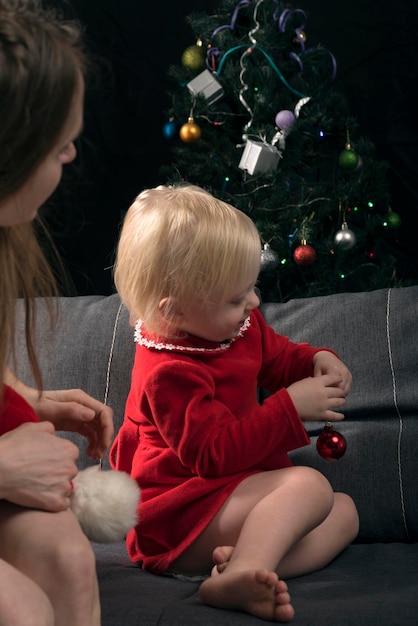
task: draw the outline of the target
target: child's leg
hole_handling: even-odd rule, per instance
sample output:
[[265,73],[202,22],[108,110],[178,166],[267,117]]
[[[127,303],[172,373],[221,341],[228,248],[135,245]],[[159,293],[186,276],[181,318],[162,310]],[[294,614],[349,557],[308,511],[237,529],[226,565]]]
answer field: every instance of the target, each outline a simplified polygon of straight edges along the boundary
[[[242,577],[243,572],[272,571],[281,571],[280,564],[301,540],[326,519],[333,509],[334,495],[328,482],[322,474],[308,467],[292,467],[280,470],[258,473],[244,480],[229,497],[211,523],[189,549],[176,561],[175,568],[188,573],[210,569],[211,553],[216,546],[225,545],[235,546],[232,554],[221,575],[206,580],[201,586],[201,598],[207,603],[226,608],[241,608],[264,618],[279,621],[289,621],[293,615],[293,608],[284,602],[284,590],[274,587],[268,598],[258,601],[255,596],[250,603],[250,586],[243,588]],[[326,547],[321,551],[319,568],[336,556],[353,538],[353,533]],[[311,554],[305,560],[301,553],[298,566],[303,574],[317,567]],[[258,588],[254,587],[254,596],[258,595]],[[242,607],[238,600],[241,592]],[[236,593],[231,592],[235,585]],[[229,603],[228,597],[233,598]]]
[[100,626],[100,606],[94,554],[89,542],[82,532],[72,512],[68,511],[52,513],[22,508],[3,501],[0,505],[0,557],[33,581],[45,592],[53,607],[56,626]]
[[[323,522],[304,537],[284,556],[278,567],[282,576],[286,579],[316,571],[327,565],[333,559],[332,554],[338,555],[358,534],[358,514],[351,498],[344,493],[335,493],[333,509]],[[215,575],[223,572],[234,551],[234,546],[218,546],[214,551],[212,556],[214,564],[212,572]]]
[[54,612],[51,604],[45,593],[34,582],[4,561],[0,561],[0,625],[27,626],[55,626]]
[[304,537],[284,556],[279,565],[280,571],[284,577],[289,578],[313,572],[324,567],[353,541],[358,534],[359,522],[357,510],[351,498],[344,493],[334,493],[334,504],[331,511],[324,521]]

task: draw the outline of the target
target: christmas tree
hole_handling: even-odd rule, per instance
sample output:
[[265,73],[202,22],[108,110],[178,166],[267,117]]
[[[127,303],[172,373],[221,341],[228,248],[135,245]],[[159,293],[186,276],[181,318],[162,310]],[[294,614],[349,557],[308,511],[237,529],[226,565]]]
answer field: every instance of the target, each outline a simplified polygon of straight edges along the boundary
[[373,145],[360,131],[343,96],[333,85],[338,64],[331,51],[320,45],[309,45],[308,16],[305,11],[274,0],[222,0],[216,15],[195,14],[188,17],[194,38],[184,52],[180,63],[169,68],[173,79],[172,106],[163,130],[167,140],[172,141],[173,164],[163,171],[169,182],[185,181],[199,185],[248,214],[257,226],[261,241],[260,289],[264,300],[281,301],[293,298],[349,291],[361,291],[390,286],[396,282],[395,265],[396,232],[400,222],[399,215],[391,209],[387,180],[387,164],[377,159]]

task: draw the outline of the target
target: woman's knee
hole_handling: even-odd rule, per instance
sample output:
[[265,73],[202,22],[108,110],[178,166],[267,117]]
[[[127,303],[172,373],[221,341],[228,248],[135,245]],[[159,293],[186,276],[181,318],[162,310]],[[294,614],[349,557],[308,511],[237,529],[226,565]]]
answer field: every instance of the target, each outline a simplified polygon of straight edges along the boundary
[[44,594],[33,601],[28,602],[28,598],[25,596],[25,602],[19,602],[10,607],[0,602],[0,626],[55,626],[55,617],[52,605],[46,595]]
[[[36,583],[16,569],[4,561],[0,561],[0,626],[54,626],[55,622],[54,610],[50,601],[45,593]],[[24,602],[21,601],[23,596]]]
[[85,536],[80,533],[80,536],[70,545],[60,548],[60,566],[63,570],[63,574],[68,578],[78,580],[83,579],[87,581],[94,579],[96,574],[96,565],[94,553],[90,543]]
[[72,533],[70,537],[65,538],[65,534],[61,534],[51,541],[50,545],[45,547],[45,559],[48,560],[48,565],[62,583],[68,585],[69,589],[79,588],[87,591],[94,583],[96,579],[96,565],[95,556],[90,543],[83,533],[81,532]]

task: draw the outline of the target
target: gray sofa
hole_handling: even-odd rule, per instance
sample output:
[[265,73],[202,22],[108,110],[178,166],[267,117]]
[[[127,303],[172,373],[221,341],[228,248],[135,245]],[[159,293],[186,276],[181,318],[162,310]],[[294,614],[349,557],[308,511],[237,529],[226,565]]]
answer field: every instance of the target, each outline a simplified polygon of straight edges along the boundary
[[[330,462],[320,459],[314,442],[324,425],[312,422],[309,428],[312,444],[293,453],[294,463],[313,465],[328,477],[335,489],[349,493],[357,503],[361,525],[358,540],[322,571],[288,581],[296,613],[294,626],[345,626],[418,625],[418,285],[397,289],[294,300],[285,304],[265,304],[262,308],[266,319],[280,332],[295,340],[333,347],[353,372],[353,387],[345,408],[346,420],[337,426],[347,439],[347,452],[340,461]],[[43,307],[38,311],[39,351],[47,388],[80,387],[113,407],[117,427],[122,421],[134,349],[133,336],[126,311],[120,304],[117,295],[107,297],[89,296],[62,299],[59,321],[53,337]],[[145,572],[130,562],[122,544],[95,545],[102,600],[103,626],[166,625],[260,625],[266,622],[242,613],[219,610],[203,605],[198,598],[198,583],[185,582]],[[20,358],[18,373],[26,382],[31,382],[24,353],[22,308],[18,305],[19,350]],[[89,464],[83,441],[75,438],[81,449],[80,469]]]

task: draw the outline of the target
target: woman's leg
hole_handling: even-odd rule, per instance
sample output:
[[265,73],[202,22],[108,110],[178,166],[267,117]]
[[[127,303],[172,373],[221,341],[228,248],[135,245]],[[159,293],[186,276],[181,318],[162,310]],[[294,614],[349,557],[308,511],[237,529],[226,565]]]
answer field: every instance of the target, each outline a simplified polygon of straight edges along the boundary
[[55,622],[53,608],[47,596],[37,584],[10,565],[4,561],[0,560],[0,626],[54,626]]
[[52,513],[22,508],[3,501],[0,506],[0,557],[39,586],[48,597],[53,607],[56,626],[100,626],[100,606],[94,554],[89,542],[82,532],[76,519],[71,511]]
[[[270,584],[270,594],[263,593],[261,601],[257,599],[258,591],[254,593],[255,598],[251,599],[250,588],[257,589],[257,585],[243,584],[243,573],[263,571],[272,572],[279,571],[282,576],[281,565],[283,560],[288,574],[296,575],[297,568],[303,573],[322,567],[339,553],[352,539],[353,531],[342,538],[342,529],[336,529],[335,536],[341,539],[322,546],[320,551],[310,550],[305,558],[302,550],[296,551],[297,563],[291,570],[292,552],[303,539],[324,522],[334,508],[334,495],[328,481],[318,471],[305,467],[292,467],[279,470],[258,473],[244,480],[235,490],[203,533],[175,563],[174,568],[185,573],[196,573],[203,570],[209,571],[213,551],[216,546],[231,545],[234,549],[221,575],[207,580],[201,585],[201,598],[207,603],[227,608],[240,608],[264,618],[276,621],[289,621],[293,616],[293,608],[285,600],[285,589]],[[335,523],[341,523],[341,516],[336,515]],[[242,607],[238,605],[241,596]]]

